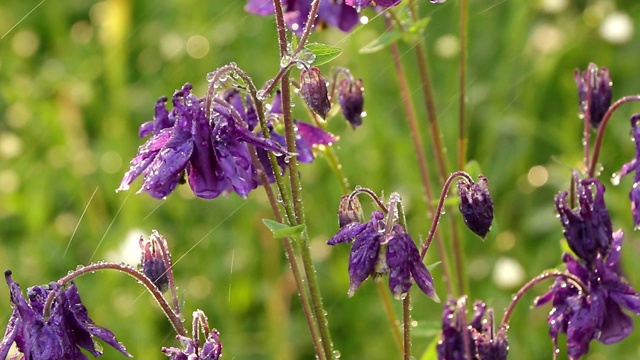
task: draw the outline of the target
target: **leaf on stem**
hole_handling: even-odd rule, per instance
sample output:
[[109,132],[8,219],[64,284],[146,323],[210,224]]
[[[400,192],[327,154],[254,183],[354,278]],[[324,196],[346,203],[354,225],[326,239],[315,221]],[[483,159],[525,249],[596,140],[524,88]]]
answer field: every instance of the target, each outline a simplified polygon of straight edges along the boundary
[[305,228],[304,225],[291,226],[267,219],[263,219],[262,221],[273,234],[274,238],[279,239],[288,237],[297,238],[301,235]]

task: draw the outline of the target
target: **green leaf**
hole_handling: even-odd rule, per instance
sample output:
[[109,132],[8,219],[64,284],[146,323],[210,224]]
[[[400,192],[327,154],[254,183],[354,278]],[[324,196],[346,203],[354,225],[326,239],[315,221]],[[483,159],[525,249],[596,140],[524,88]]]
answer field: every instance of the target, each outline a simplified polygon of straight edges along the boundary
[[266,219],[262,219],[263,222],[272,233],[274,237],[278,239],[287,237],[298,238],[304,230],[304,225],[289,226],[272,220]]
[[431,342],[428,346],[423,354],[420,358],[420,360],[436,360],[438,359],[437,355],[437,351],[436,347],[439,340],[439,336],[436,336]]
[[430,17],[426,17],[422,19],[421,19],[414,23],[409,27],[408,32],[413,33],[421,33],[430,21]]
[[432,264],[427,266],[427,269],[431,272],[438,266],[443,262],[441,261],[437,261],[439,262],[436,262]]
[[402,37],[402,33],[395,30],[385,33],[359,50],[359,52],[364,54],[377,52],[383,49],[387,46],[395,42]]
[[308,51],[309,51],[315,55],[315,58],[313,62],[313,66],[318,66],[327,63],[336,58],[342,53],[342,49],[337,47],[319,43],[308,43],[303,47]]

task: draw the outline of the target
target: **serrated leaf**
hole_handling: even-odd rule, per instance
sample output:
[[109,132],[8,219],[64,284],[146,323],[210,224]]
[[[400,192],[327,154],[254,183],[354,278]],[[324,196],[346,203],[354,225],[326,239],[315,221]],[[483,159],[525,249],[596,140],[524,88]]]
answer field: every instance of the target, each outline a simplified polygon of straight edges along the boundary
[[383,49],[389,45],[395,42],[402,37],[402,33],[395,30],[384,33],[373,41],[369,43],[359,50],[359,52],[364,54],[373,53],[379,51]]
[[309,51],[315,55],[315,58],[313,62],[313,66],[318,66],[327,63],[336,58],[342,53],[342,49],[337,47],[324,44],[320,43],[308,43],[303,47],[308,51]]
[[274,237],[278,239],[287,237],[291,237],[296,238],[300,236],[304,230],[304,225],[289,226],[272,220],[266,219],[262,219],[263,222],[272,233]]

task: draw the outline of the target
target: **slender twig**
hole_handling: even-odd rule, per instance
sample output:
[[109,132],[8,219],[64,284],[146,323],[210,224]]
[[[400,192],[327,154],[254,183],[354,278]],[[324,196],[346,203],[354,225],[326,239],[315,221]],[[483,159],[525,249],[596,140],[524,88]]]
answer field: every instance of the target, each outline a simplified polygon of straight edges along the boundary
[[543,281],[552,278],[565,278],[577,286],[580,290],[586,294],[589,294],[588,288],[579,278],[572,274],[558,271],[553,271],[549,272],[545,272],[539,275],[528,282],[513,296],[511,301],[505,311],[503,319],[500,326],[507,326],[511,315],[516,305],[520,301],[524,294],[534,286]]
[[[449,172],[445,158],[446,151],[441,140],[441,135],[438,123],[435,105],[433,89],[428,67],[428,60],[425,46],[422,41],[416,41],[414,49],[417,57],[417,61],[420,79],[422,84],[421,88],[426,109],[430,133],[438,170],[438,175],[441,183],[443,183]],[[451,241],[453,253],[453,262],[455,269],[457,291],[460,295],[468,293],[468,280],[466,274],[466,265],[464,253],[462,249],[460,238],[458,231],[458,223],[455,218],[450,219],[451,237]],[[413,21],[417,22],[419,18],[418,8],[415,0],[409,0],[409,10]]]
[[626,96],[621,98],[611,105],[605,114],[601,123],[598,129],[596,140],[594,145],[593,154],[588,170],[588,177],[594,177],[600,150],[605,130],[608,123],[614,111],[619,108],[623,104],[629,102],[640,102],[640,94],[638,95],[634,95]]
[[[57,281],[61,286],[82,275],[102,270],[114,270],[122,272],[134,278],[148,290],[161,308],[178,335],[189,336],[183,325],[180,315],[174,312],[169,304],[151,279],[139,271],[130,266],[120,264],[104,262],[99,262],[78,268]],[[53,298],[51,292],[46,303],[45,308],[50,308]]]
[[458,129],[459,133],[458,138],[458,170],[463,170],[466,162],[466,148],[467,144],[465,119],[466,113],[466,73],[467,51],[468,17],[468,0],[460,0],[460,47],[459,70],[459,122]]
[[447,179],[444,184],[435,213],[435,216],[432,220],[432,224],[428,234],[428,236],[422,247],[421,253],[421,257],[424,258],[430,245],[442,215],[442,210],[450,187],[454,179],[458,177],[462,177],[466,179],[469,183],[474,183],[473,179],[467,173],[463,171],[456,171],[450,175]]
[[[427,163],[423,148],[421,137],[415,109],[412,103],[410,93],[405,74],[404,66],[402,65],[400,53],[396,42],[390,45],[400,92],[401,101],[404,107],[417,160],[421,178],[424,199],[426,204],[427,212],[427,218],[433,219],[435,213],[431,204],[432,199],[432,195]],[[443,274],[443,280],[449,294],[453,294],[453,288],[451,282],[451,263],[447,254],[445,245],[439,233],[436,236],[438,255],[442,262]],[[385,16],[385,20],[388,29],[391,29],[391,20]]]
[[409,290],[403,300],[403,346],[403,360],[411,360],[411,330],[412,326],[411,321],[411,307],[410,292]]
[[[290,238],[283,238],[282,241],[296,285],[310,332],[311,337],[317,354],[323,354],[321,342],[315,318],[313,315],[308,296],[304,285],[303,280],[292,244]],[[264,188],[276,220],[281,223],[284,222],[279,208],[277,199],[270,184],[266,173],[260,161],[257,156],[253,145],[249,145],[249,148],[253,164],[257,167],[258,176]]]

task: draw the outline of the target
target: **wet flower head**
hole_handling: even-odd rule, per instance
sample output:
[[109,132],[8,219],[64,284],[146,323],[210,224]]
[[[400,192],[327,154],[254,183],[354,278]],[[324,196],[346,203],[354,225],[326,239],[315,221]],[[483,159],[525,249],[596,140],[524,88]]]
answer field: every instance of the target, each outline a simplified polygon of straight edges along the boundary
[[535,302],[536,307],[551,302],[552,308],[548,317],[548,321],[550,328],[549,334],[554,344],[556,353],[559,334],[563,333],[567,335],[567,350],[569,358],[576,359],[588,353],[591,340],[597,340],[604,344],[610,344],[618,342],[627,337],[633,330],[634,325],[631,317],[621,310],[624,308],[640,316],[640,295],[630,286],[625,282],[619,269],[620,254],[623,236],[622,230],[612,234],[613,241],[610,250],[605,257],[599,253],[593,263],[588,266],[583,260],[574,258],[571,254],[563,254],[563,260],[568,272],[576,276],[587,289],[581,289],[576,284],[559,277],[547,293],[537,298]]
[[577,68],[574,75],[577,86],[581,109],[584,116],[588,110],[590,124],[594,128],[598,128],[604,116],[611,104],[612,98],[612,84],[608,69],[604,68],[598,69],[597,65],[590,63],[585,71],[581,73]]
[[555,199],[556,206],[568,245],[577,256],[592,265],[598,256],[606,256],[611,246],[612,240],[612,224],[604,199],[605,187],[596,179],[579,180],[575,174],[577,209],[572,209],[567,202],[568,192],[560,192]]
[[[328,246],[343,243],[352,243],[348,268],[350,283],[348,294],[352,296],[362,283],[369,277],[375,278],[384,275],[389,275],[389,287],[394,297],[400,299],[405,297],[414,281],[424,293],[435,301],[439,301],[434,289],[432,276],[422,261],[419,251],[413,240],[400,224],[395,224],[391,229],[387,229],[384,212],[378,211],[373,211],[368,222],[362,223],[356,220],[358,216],[350,215],[340,219],[341,227],[337,234],[327,241]],[[345,205],[345,196],[341,205],[341,210]]]
[[[219,360],[222,356],[222,343],[220,342],[218,330],[209,328],[208,320],[204,312],[200,310],[193,311],[193,326],[191,338],[179,335],[176,337],[182,344],[184,348],[180,349],[172,347],[168,348],[163,347],[162,352],[173,360]],[[204,333],[204,343],[199,340],[200,333]]]
[[478,182],[471,183],[467,180],[461,180],[457,183],[460,200],[459,208],[465,223],[469,229],[481,237],[484,238],[489,231],[491,227],[493,219],[494,207],[489,191],[487,178],[480,174]]
[[338,86],[338,100],[341,107],[342,114],[354,129],[362,124],[362,117],[364,101],[362,82],[362,78],[355,81],[346,78],[339,81]]
[[[6,271],[5,276],[9,289],[13,311],[0,346],[0,359],[6,359],[11,346],[14,342],[19,352],[23,354],[25,359],[61,359],[82,360],[88,358],[82,353],[81,348],[86,350],[96,357],[102,355],[102,348],[95,342],[95,338],[100,339],[128,357],[132,357],[123,345],[117,341],[112,332],[95,324],[88,316],[87,310],[82,303],[76,286],[72,284],[66,288],[54,281],[47,286],[37,286],[27,289],[28,300],[24,297],[19,286],[11,277],[11,271]],[[53,299],[50,308],[46,308],[46,301],[53,292]]]
[[[467,322],[466,295],[458,300],[450,299],[444,305],[441,337],[436,347],[439,360],[447,360],[484,359],[499,360],[506,359],[509,350],[506,334],[507,328],[501,325],[496,333],[494,326],[493,309],[487,309],[486,303],[477,300],[473,305],[474,312],[471,322]],[[466,357],[468,350],[470,357]]]

